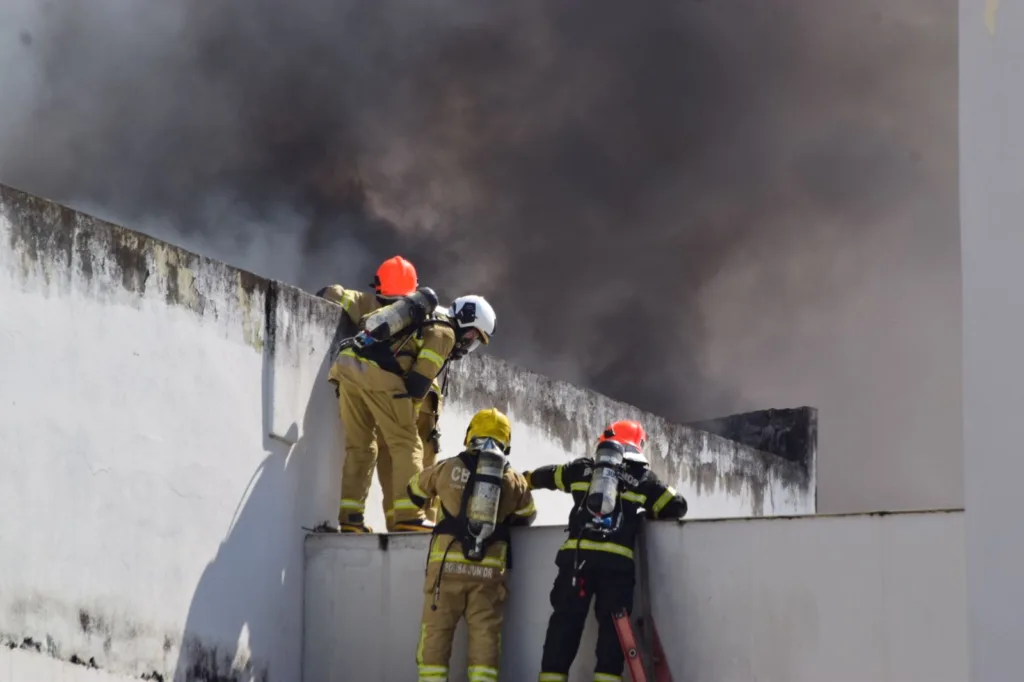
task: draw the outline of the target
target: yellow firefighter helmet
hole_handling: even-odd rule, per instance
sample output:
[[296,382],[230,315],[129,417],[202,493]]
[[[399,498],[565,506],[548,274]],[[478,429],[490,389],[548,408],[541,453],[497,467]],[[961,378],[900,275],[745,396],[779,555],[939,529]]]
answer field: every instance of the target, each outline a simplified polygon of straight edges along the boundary
[[487,439],[494,441],[506,455],[510,450],[511,432],[510,422],[506,415],[494,408],[488,408],[477,412],[470,421],[463,444],[473,450],[485,449]]

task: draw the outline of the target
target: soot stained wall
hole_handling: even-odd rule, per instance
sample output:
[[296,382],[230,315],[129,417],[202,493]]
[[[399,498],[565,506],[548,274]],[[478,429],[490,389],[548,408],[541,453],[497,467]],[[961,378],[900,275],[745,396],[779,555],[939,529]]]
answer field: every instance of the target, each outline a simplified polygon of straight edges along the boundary
[[[303,530],[336,514],[343,447],[335,397],[325,379],[341,309],[309,294],[0,185],[0,404],[0,432],[5,434],[0,482],[0,633],[7,642],[43,642],[36,654],[62,661],[93,661],[105,674],[164,680],[297,680],[301,666]],[[695,517],[814,512],[813,476],[792,462],[692,428],[678,426],[593,393],[517,369],[499,360],[478,355],[456,367],[442,422],[444,453],[457,453],[469,414],[492,404],[507,410],[514,419],[519,467],[570,459],[589,450],[595,433],[611,418],[642,418],[650,432],[653,467],[690,497]],[[540,501],[542,522],[561,523],[564,510],[555,499]],[[370,495],[371,519],[381,522],[376,482]]]

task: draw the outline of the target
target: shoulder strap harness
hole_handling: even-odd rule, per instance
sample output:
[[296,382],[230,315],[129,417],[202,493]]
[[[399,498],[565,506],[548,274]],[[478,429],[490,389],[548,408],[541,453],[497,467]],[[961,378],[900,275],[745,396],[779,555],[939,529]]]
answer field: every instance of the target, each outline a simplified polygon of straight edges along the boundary
[[[442,504],[441,509],[444,517],[433,527],[432,536],[445,534],[454,536],[443,553],[434,586],[431,610],[436,610],[436,603],[439,596],[440,583],[443,575],[448,553],[455,542],[459,541],[463,548],[463,555],[466,560],[473,561],[466,556],[473,539],[468,534],[468,524],[466,518],[466,510],[477,475],[476,464],[469,453],[463,451],[456,456],[465,467],[471,472],[462,496],[458,514],[453,516]],[[513,566],[513,556],[510,529],[506,522],[502,521],[498,523],[493,533],[483,542],[484,552],[495,542],[504,540],[507,544],[506,566],[510,571]],[[429,565],[431,550],[428,554],[427,563]]]
[[[411,324],[400,332],[390,337],[386,342],[376,343],[364,348],[355,348],[355,353],[362,358],[372,361],[386,371],[402,376],[404,373],[398,361],[398,357],[417,357],[418,352],[404,349],[414,334],[417,339],[422,339],[424,328],[440,325],[447,326],[455,330],[455,326],[451,321],[434,314],[421,321]],[[397,342],[398,346],[392,351],[391,349]]]

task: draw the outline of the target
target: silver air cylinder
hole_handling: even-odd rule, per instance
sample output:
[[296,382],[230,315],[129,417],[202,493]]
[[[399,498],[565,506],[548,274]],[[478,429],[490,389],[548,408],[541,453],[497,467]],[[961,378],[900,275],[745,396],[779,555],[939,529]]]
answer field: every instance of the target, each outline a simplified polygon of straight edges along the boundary
[[415,292],[375,311],[366,316],[363,322],[363,328],[370,337],[376,341],[386,340],[408,326],[423,319],[437,307],[438,301],[436,294],[429,287],[422,287]]
[[619,479],[618,470],[624,460],[624,449],[619,443],[612,441],[605,441],[598,445],[595,455],[595,463],[585,503],[588,510],[595,517],[594,522],[599,526],[610,525],[611,521],[610,515],[615,509],[618,496]]
[[502,479],[506,460],[503,454],[495,450],[488,449],[476,453],[476,475],[466,513],[469,533],[475,540],[474,548],[468,553],[468,558],[476,560],[483,556],[483,542],[496,530]]

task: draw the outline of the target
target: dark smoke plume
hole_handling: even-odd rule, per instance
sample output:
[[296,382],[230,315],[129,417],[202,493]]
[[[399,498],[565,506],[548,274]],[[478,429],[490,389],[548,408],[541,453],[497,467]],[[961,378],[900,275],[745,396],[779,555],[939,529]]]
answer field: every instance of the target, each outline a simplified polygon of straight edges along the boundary
[[[0,11],[0,55],[8,65],[0,121],[0,179],[311,290],[331,282],[363,287],[379,260],[402,252],[445,297],[471,292],[487,295],[499,311],[499,332],[492,351],[530,368],[583,384],[679,421],[768,406],[813,404],[822,409],[822,498],[864,501],[863,493],[825,484],[829,463],[878,461],[906,489],[919,470],[899,459],[908,450],[925,450],[956,470],[951,442],[959,440],[958,254],[956,250],[955,5],[951,0],[734,0],[727,2],[482,2],[379,0],[167,0],[142,4],[122,0],[10,0]],[[892,500],[890,508],[959,494],[958,482]]]

